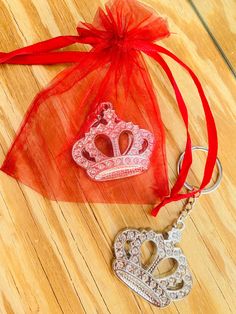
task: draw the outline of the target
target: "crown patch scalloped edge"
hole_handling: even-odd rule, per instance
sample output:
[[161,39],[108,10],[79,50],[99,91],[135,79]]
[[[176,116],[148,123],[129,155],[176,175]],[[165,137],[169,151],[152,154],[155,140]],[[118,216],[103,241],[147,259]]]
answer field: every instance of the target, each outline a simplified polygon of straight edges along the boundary
[[[176,243],[180,241],[181,234],[178,229],[173,228],[168,234],[168,239],[164,238],[163,234],[154,232],[153,230],[147,230],[127,229],[119,233],[116,237],[114,244],[114,248],[115,258],[113,262],[113,270],[118,278],[136,293],[152,304],[158,307],[167,307],[172,301],[176,301],[185,297],[188,295],[192,287],[192,278],[186,258],[181,249],[175,246]],[[156,247],[156,253],[148,267],[144,267],[141,262],[141,246],[146,241],[152,241]],[[175,261],[177,266],[173,271],[156,276],[154,273],[159,264],[166,259],[171,259]],[[127,252],[126,245],[129,242],[129,249]]]
[[[154,146],[154,137],[152,133],[147,130],[143,129],[131,122],[126,122],[119,119],[116,114],[112,106],[109,102],[100,104],[102,108],[101,112],[91,124],[90,130],[80,139],[74,144],[72,151],[72,156],[75,162],[86,170],[89,177],[94,180],[99,181],[105,181],[124,178],[140,174],[148,169],[150,163],[150,159]],[[104,136],[110,139],[113,151],[113,156],[109,157],[99,150],[95,143],[97,136]],[[127,133],[128,137],[128,144],[126,149],[122,154],[120,149],[119,140],[122,133]]]

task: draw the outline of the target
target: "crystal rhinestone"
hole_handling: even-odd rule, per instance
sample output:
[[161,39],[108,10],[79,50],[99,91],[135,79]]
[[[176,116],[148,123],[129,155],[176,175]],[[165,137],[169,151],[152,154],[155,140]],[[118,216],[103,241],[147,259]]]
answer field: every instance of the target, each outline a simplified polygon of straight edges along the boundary
[[86,161],[82,161],[81,164],[86,167],[88,166],[86,165],[90,164]]
[[176,281],[176,279],[172,277],[169,279],[169,282],[172,286]]
[[172,243],[170,242],[166,242],[165,244],[167,248],[171,248],[172,247]]
[[187,275],[183,278],[187,281],[191,281],[191,276],[189,275]]
[[91,154],[89,155],[95,155],[97,151],[95,149],[91,149],[89,153]]
[[139,261],[139,260],[137,256],[133,256],[129,259],[134,263],[138,263]]
[[146,281],[148,280],[149,276],[146,274],[143,275],[143,280]]
[[156,291],[157,293],[157,294],[161,295],[163,291],[160,287],[159,288],[158,287]]
[[135,248],[132,248],[131,253],[136,255],[137,253],[138,255],[139,251],[137,247],[133,247]]
[[179,256],[180,254],[179,250],[174,250],[173,252],[174,256]]
[[130,239],[134,239],[135,235],[136,234],[132,231],[131,230],[128,234],[128,238]]
[[117,138],[118,137],[118,133],[117,130],[112,130],[110,134],[108,135],[113,138]]
[[186,266],[182,265],[179,266],[179,271],[183,273],[186,271]]
[[75,155],[75,159],[76,157],[79,161],[81,158],[81,154],[80,153],[76,153]]
[[123,253],[122,250],[118,250],[116,253],[116,256],[119,258],[123,257]]
[[121,121],[121,123],[120,121],[118,125],[120,129],[120,130],[124,129],[126,125],[127,124],[123,121]]
[[163,304],[158,307],[162,307],[160,306],[164,307],[166,306],[169,305],[170,301],[169,302],[169,298],[167,299],[166,297],[166,300],[161,303]]
[[145,241],[147,238],[147,237],[146,233],[142,233],[140,236],[141,241]]
[[147,162],[144,158],[141,162],[142,165],[145,166]]
[[180,256],[179,260],[181,264],[187,263],[186,262],[186,258],[184,256]]
[[127,238],[126,234],[122,233],[123,234],[119,235],[119,240],[122,242],[126,241],[126,236]]
[[124,245],[123,244],[121,241],[117,241],[115,244],[115,247],[120,248]]
[[165,251],[163,249],[159,249],[158,252],[159,257],[162,258],[165,256]]
[[178,236],[177,232],[172,230],[170,233],[171,238],[176,239],[178,238]]
[[140,276],[141,272],[141,270],[137,268],[134,273],[135,273],[136,276]]
[[91,170],[90,173],[92,176],[96,174],[96,171],[95,170]]
[[168,282],[164,280],[162,280],[161,279],[160,284],[163,288],[168,286]]
[[148,240],[149,239],[153,239],[155,237],[155,233],[153,231],[149,231],[147,235]]
[[166,296],[163,296],[160,298],[161,302],[165,304],[168,300]]
[[150,283],[150,287],[153,288],[156,286],[156,283],[153,279]]
[[185,294],[181,291],[179,292],[178,293],[178,297],[180,298],[184,298]]
[[170,295],[172,299],[176,299],[177,298],[177,294],[175,293],[171,293]]
[[132,265],[128,264],[126,267],[126,269],[128,272],[132,272],[133,270],[133,269]]
[[171,255],[172,254],[172,250],[171,249],[167,249],[166,252],[167,255]]
[[138,238],[134,243],[135,246],[139,246],[141,243],[141,242]]
[[119,165],[121,164],[121,159],[117,158],[119,159],[116,159],[116,164]]
[[128,156],[126,159],[125,157],[125,162],[128,164],[130,164],[131,160]]
[[110,167],[111,165],[112,167],[113,163],[112,161],[106,161],[105,164],[106,162],[106,166]]
[[191,289],[191,287],[185,286],[183,289],[185,293],[186,296],[190,291]]
[[93,145],[90,143],[89,142],[86,146],[87,150],[89,150],[93,149]]
[[121,261],[117,261],[116,266],[118,269],[122,269],[124,267],[124,263]]

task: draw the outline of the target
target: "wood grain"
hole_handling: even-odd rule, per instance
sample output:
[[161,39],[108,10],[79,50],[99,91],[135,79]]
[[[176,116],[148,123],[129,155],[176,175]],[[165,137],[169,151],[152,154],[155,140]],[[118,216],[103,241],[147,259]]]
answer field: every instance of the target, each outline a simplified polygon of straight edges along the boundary
[[209,1],[205,2],[197,0],[191,0],[190,2],[192,6],[202,23],[205,28],[211,37],[217,48],[225,59],[231,69],[236,76],[235,67],[236,69],[236,53],[235,48],[236,26],[236,2],[233,0],[224,1],[218,0]]
[[[85,204],[75,204],[51,202],[1,172],[0,181],[0,313],[38,313],[49,314],[64,313],[69,314],[76,313],[160,313],[159,309],[154,308],[135,295],[115,278],[111,271],[112,243],[116,233],[127,226],[153,228],[161,231],[175,219],[181,208],[181,203],[168,206],[161,211],[157,220],[149,216],[150,206]],[[220,158],[224,168],[224,179],[219,190],[213,194],[200,198],[196,208],[188,222],[181,246],[188,258],[194,277],[194,288],[188,298],[160,311],[164,313],[203,313],[211,314],[234,313],[236,306],[236,266],[236,219],[235,202],[236,171],[235,164],[236,138],[236,82],[225,56],[235,68],[235,5],[234,0],[204,1],[168,0],[145,0],[162,15],[168,17],[171,31],[175,34],[161,43],[182,59],[194,70],[201,80],[212,107],[219,131]],[[58,35],[75,34],[76,26],[79,20],[91,21],[97,7],[105,1],[41,0],[0,0],[0,51],[7,51]],[[53,78],[64,66],[45,67],[41,66],[0,66],[0,161],[2,162],[29,105],[35,94]],[[168,159],[170,183],[173,183],[176,176],[175,166],[179,153],[184,149],[185,133],[181,130],[182,124],[170,85],[163,72],[151,61],[147,60],[156,90],[167,134]],[[191,129],[194,144],[206,145],[206,136],[203,113],[200,107],[196,90],[185,72],[168,60],[189,106]],[[196,180],[203,173],[204,155],[200,155],[194,163],[193,170],[189,180]],[[209,29],[216,39],[220,49],[209,34]],[[208,30],[202,21],[209,25]]]

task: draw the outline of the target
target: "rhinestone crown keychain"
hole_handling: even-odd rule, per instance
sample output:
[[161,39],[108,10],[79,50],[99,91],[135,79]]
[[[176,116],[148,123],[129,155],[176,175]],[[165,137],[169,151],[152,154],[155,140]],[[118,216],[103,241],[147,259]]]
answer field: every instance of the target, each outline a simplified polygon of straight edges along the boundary
[[[150,162],[150,157],[153,151],[154,145],[154,136],[150,131],[143,129],[131,122],[125,122],[118,117],[110,102],[104,102],[100,104],[99,113],[95,119],[91,123],[90,129],[85,133],[84,137],[80,138],[74,145],[72,151],[72,156],[75,162],[81,167],[85,169],[90,178],[96,181],[107,181],[130,177],[140,174],[148,169]],[[99,150],[99,149],[96,145],[96,138],[99,136],[103,136],[111,141],[113,155],[109,157]],[[119,141],[120,137],[123,133],[126,133],[128,137],[128,143],[124,152],[121,152]]]
[[[136,293],[152,304],[158,307],[164,307],[168,305],[173,301],[180,300],[188,295],[192,288],[193,281],[186,257],[181,249],[175,245],[180,242],[182,232],[185,226],[185,220],[190,213],[200,195],[189,198],[183,209],[169,231],[165,233],[159,233],[152,230],[126,229],[117,234],[114,244],[114,248],[115,258],[113,262],[113,269],[117,277]],[[156,250],[149,264],[144,267],[141,262],[141,250],[142,244],[146,241],[150,241],[155,245]],[[169,273],[163,275],[157,276],[153,274],[160,262],[166,259],[170,259],[174,260],[177,266]],[[218,175],[217,181],[212,187],[202,190],[201,195],[209,193],[217,189],[222,179],[222,167],[219,159],[217,159]],[[179,173],[181,166],[184,155],[184,153],[179,157],[178,168]],[[208,151],[207,148],[196,146],[191,149],[194,150]],[[186,182],[185,187],[190,190],[194,188]]]
[[[114,246],[115,258],[113,262],[113,269],[118,278],[139,295],[152,304],[158,307],[164,307],[168,305],[172,302],[183,298],[188,295],[192,287],[192,278],[186,257],[181,249],[175,245],[180,242],[182,233],[185,226],[185,220],[190,213],[200,195],[195,195],[189,198],[178,218],[166,232],[159,233],[152,230],[128,229],[119,232],[115,239]],[[89,177],[96,181],[106,181],[120,179],[140,174],[148,169],[150,162],[150,158],[154,148],[154,135],[149,131],[141,128],[131,122],[122,121],[117,115],[110,102],[104,102],[100,104],[99,113],[91,123],[90,128],[81,139],[75,142],[72,151],[72,156],[75,162],[81,167],[85,169]],[[141,261],[141,250],[142,244],[146,241],[151,241],[154,245],[156,249],[149,264],[144,267]],[[95,142],[98,136],[104,136],[110,139],[114,156],[109,157],[100,151]],[[177,266],[168,273],[156,276],[155,271],[160,263],[166,259],[171,259]],[[222,167],[219,159],[217,159],[218,177],[216,183],[211,187],[202,190],[200,194],[206,194],[215,190],[220,184],[222,177]],[[119,144],[119,138],[124,131],[128,136],[128,144],[126,149],[122,154]],[[185,153],[181,153],[178,163],[177,168],[179,174]],[[200,150],[208,153],[208,149],[198,146],[194,146],[191,151]],[[186,182],[184,185],[189,191],[195,188]]]

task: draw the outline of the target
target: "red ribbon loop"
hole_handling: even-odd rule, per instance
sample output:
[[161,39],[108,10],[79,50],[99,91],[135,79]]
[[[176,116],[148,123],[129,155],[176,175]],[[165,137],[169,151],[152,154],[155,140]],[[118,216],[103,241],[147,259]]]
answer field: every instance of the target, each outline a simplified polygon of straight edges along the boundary
[[[153,44],[137,42],[137,48],[153,58],[160,64],[166,73],[174,89],[178,105],[186,127],[187,135],[187,140],[185,154],[181,170],[176,182],[172,188],[170,196],[163,199],[161,203],[152,210],[152,215],[156,216],[161,208],[172,201],[176,201],[190,197],[198,193],[207,186],[211,179],[214,169],[216,163],[218,147],[217,132],[213,115],[201,84],[199,80],[192,70],[182,61],[175,55],[163,47]],[[160,54],[164,54],[170,57],[184,68],[190,75],[198,91],[202,103],[203,109],[205,114],[208,138],[208,144],[209,148],[202,181],[200,187],[191,192],[182,194],[178,193],[182,188],[186,179],[192,162],[191,141],[188,129],[188,112],[182,96],[170,69]]]

